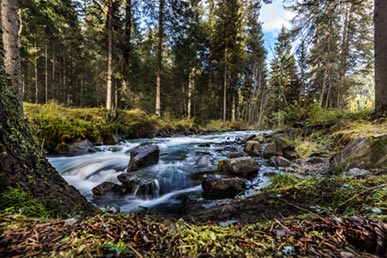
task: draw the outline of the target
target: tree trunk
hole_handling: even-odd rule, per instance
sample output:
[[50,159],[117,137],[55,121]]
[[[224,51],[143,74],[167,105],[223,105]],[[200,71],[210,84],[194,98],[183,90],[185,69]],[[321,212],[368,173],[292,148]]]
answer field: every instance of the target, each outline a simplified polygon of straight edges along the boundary
[[190,118],[191,118],[192,112],[192,93],[194,89],[195,81],[196,70],[195,67],[193,67],[189,75],[188,86],[188,93],[187,110],[187,117]]
[[387,3],[383,0],[375,0],[375,10],[374,14],[375,32],[374,41],[375,39],[375,113],[379,116],[387,114],[387,29]]
[[158,42],[157,61],[156,82],[156,114],[159,118],[161,115],[161,106],[160,101],[161,89],[160,91],[161,85],[161,79],[162,59],[162,46],[163,40],[164,26],[163,21],[164,17],[163,13],[164,7],[164,0],[160,0],[159,2],[159,6],[158,29]]
[[224,62],[225,62],[224,66],[223,83],[223,121],[225,124],[227,117],[227,71],[228,73],[227,66],[227,61],[228,63],[227,54],[228,56],[227,46],[224,51]]
[[110,110],[112,107],[112,46],[113,34],[112,21],[113,17],[112,12],[112,0],[108,0],[108,4],[107,27],[108,40],[107,59],[107,84],[106,88],[107,92],[106,99],[106,109]]
[[23,108],[22,103],[23,89],[21,73],[21,68],[19,48],[19,39],[18,34],[19,30],[16,0],[1,0],[1,26],[3,31],[2,35],[4,50],[4,62],[5,70],[11,79],[12,85],[16,93],[18,100],[22,104],[18,105],[20,109],[20,112],[23,116]]
[[45,48],[45,103],[49,102],[48,101],[48,48],[47,43],[46,41]]
[[[39,102],[39,93],[38,76],[38,57],[37,55],[34,59],[34,71],[35,87],[35,103],[38,104]],[[37,47],[37,45],[35,41],[35,50]]]
[[125,61],[128,70],[128,68],[130,64],[130,58],[131,44],[131,40],[132,20],[132,0],[126,0],[125,15],[125,48],[124,55]]
[[51,97],[52,95],[52,100],[55,100],[55,71],[56,73],[55,64],[55,54],[53,54],[52,63],[52,90]]
[[45,206],[46,210],[50,212],[54,216],[62,215],[63,216],[74,214],[90,214],[97,209],[90,203],[73,187],[67,184],[66,182],[50,164],[40,151],[31,134],[27,122],[20,115],[18,109],[21,104],[15,95],[10,85],[8,85],[4,69],[4,64],[0,60],[0,158],[0,194],[12,188],[20,188],[29,193],[41,203]]

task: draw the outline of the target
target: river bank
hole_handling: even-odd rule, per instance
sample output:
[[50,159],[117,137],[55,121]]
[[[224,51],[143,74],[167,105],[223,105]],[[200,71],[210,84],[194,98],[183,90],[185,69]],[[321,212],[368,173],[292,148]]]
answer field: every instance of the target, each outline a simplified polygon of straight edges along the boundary
[[[202,208],[190,203],[187,217],[178,220],[166,217],[159,217],[146,209],[134,214],[111,214],[107,212],[85,219],[73,218],[69,220],[48,220],[40,218],[30,218],[23,215],[8,215],[3,213],[0,219],[0,228],[4,232],[0,240],[0,252],[9,255],[35,253],[43,257],[58,254],[72,256],[155,257],[222,257],[226,256],[243,257],[284,257],[288,256],[319,257],[385,257],[387,242],[387,193],[385,155],[376,155],[371,151],[376,148],[378,154],[387,149],[383,136],[387,128],[386,120],[367,121],[350,119],[327,123],[293,127],[280,132],[288,136],[299,156],[292,162],[291,170],[284,173],[272,173],[270,186],[257,190],[252,194]],[[331,171],[333,157],[337,154],[343,156],[350,152],[353,142],[362,144],[361,146],[370,151],[354,158],[358,160],[369,160],[373,162],[353,163],[348,159],[347,166],[354,164],[359,167],[347,167],[338,171]],[[195,143],[198,148],[213,148],[205,143]],[[362,168],[362,164],[374,164],[378,167]],[[178,154],[187,158],[186,153],[176,150]],[[128,166],[125,158],[122,167]],[[237,143],[244,149],[246,144]],[[229,152],[222,157],[230,158]],[[35,239],[29,245],[28,239]],[[375,158],[370,160],[367,153]]]

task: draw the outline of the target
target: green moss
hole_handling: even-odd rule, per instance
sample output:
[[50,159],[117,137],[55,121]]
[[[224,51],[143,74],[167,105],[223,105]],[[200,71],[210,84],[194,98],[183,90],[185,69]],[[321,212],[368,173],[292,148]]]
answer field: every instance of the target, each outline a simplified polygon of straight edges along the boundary
[[[309,209],[309,207],[319,207],[328,211],[335,211],[340,214],[349,215],[369,214],[370,215],[387,215],[387,175],[375,176],[371,175],[366,178],[346,177],[306,178],[301,178],[287,174],[273,176],[272,184],[262,192],[273,193],[280,198],[292,203],[297,206]],[[381,211],[379,213],[373,212],[374,207]]]
[[[161,119],[154,115],[148,114],[140,110],[118,110],[114,121],[107,121],[106,116],[108,110],[100,108],[67,108],[52,104],[40,105],[36,104],[24,103],[26,118],[30,121],[32,130],[37,142],[48,151],[54,151],[57,146],[63,142],[69,144],[76,141],[87,139],[93,142],[100,142],[102,141],[110,143],[113,135],[120,135],[129,138],[139,138],[150,137],[158,132],[173,133],[191,133],[199,131],[200,127],[195,123],[193,119],[173,120],[167,118]],[[15,141],[19,140],[16,134]]]
[[43,205],[36,200],[33,196],[21,188],[9,188],[1,194],[0,205],[0,214],[17,213],[22,213],[28,216],[39,217],[44,217],[48,215],[48,213]]

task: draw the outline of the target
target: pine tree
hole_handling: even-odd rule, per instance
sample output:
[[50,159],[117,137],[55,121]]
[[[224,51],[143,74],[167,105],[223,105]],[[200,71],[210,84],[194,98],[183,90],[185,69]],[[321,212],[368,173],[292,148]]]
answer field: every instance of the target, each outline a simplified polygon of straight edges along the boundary
[[271,94],[274,106],[274,111],[277,112],[283,111],[285,107],[298,101],[299,97],[299,86],[300,86],[298,77],[297,72],[295,59],[292,53],[292,47],[290,41],[290,36],[284,27],[282,27],[275,45],[274,52],[274,56],[270,63],[270,74],[269,72],[270,80]]

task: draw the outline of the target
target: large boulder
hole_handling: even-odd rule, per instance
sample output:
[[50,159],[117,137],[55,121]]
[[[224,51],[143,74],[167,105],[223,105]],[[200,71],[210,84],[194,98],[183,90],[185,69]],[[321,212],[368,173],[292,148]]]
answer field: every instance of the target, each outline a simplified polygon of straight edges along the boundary
[[353,168],[367,169],[380,168],[387,168],[387,134],[380,135],[376,135],[371,137],[364,137],[356,139],[351,142],[345,146],[343,150],[335,154],[330,161],[330,169],[333,173],[347,171]]
[[210,199],[217,199],[232,198],[241,193],[246,189],[246,183],[244,179],[238,178],[220,178],[210,177],[202,181],[203,194],[202,192],[203,198]]
[[151,176],[143,174],[132,174],[124,173],[116,177],[122,184],[125,188],[127,193],[138,197],[143,198],[158,197],[160,193],[160,188],[159,183],[157,179]]
[[125,193],[125,189],[123,186],[110,182],[103,182],[92,189],[92,191],[94,195],[99,197],[104,196],[108,194],[123,194]]
[[249,174],[256,173],[258,172],[259,167],[255,159],[250,157],[242,157],[238,158],[222,160],[221,160],[218,165],[218,170],[221,171],[234,174],[241,176],[245,176]]
[[160,151],[158,146],[153,144],[144,144],[146,145],[141,145],[132,150],[130,154],[130,159],[127,172],[135,171],[139,170],[139,169],[153,165],[158,163],[159,161],[159,157]]

